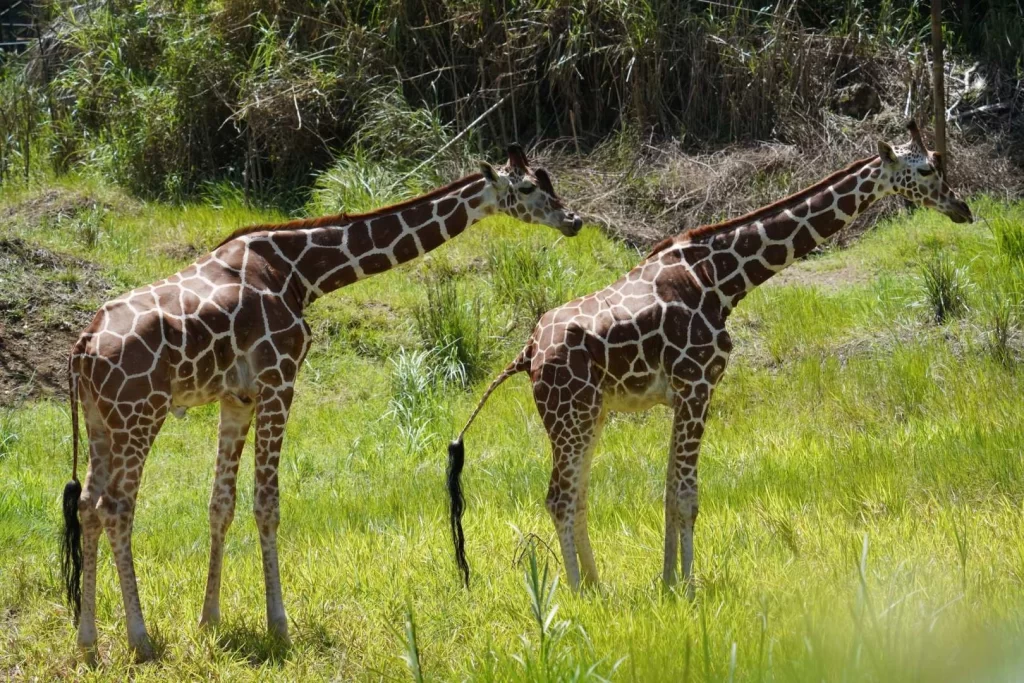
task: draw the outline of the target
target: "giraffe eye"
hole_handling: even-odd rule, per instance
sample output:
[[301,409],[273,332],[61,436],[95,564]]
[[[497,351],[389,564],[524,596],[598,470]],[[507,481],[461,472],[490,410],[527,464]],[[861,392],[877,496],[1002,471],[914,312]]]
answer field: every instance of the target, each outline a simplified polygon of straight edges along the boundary
[[928,168],[922,168],[918,171],[921,176],[925,176],[926,177],[931,175],[934,173],[934,169]]
[[536,190],[537,186],[530,183],[525,183],[519,186],[519,191],[523,194],[529,194]]

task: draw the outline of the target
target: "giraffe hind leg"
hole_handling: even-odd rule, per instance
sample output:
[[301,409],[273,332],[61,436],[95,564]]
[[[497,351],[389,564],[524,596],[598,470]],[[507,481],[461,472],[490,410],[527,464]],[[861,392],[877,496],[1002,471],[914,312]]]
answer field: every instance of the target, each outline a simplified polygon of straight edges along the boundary
[[588,529],[589,481],[591,464],[594,451],[599,440],[604,420],[603,412],[591,437],[589,446],[585,453],[582,464],[574,521],[574,538],[580,565],[582,585],[586,587],[596,587],[599,582],[598,571],[590,542]]
[[209,505],[209,519],[211,539],[210,556],[206,588],[200,625],[210,625],[218,623],[220,618],[220,593],[225,537],[234,517],[236,494],[237,474],[241,456],[254,411],[253,403],[250,399],[244,402],[232,400],[222,401],[216,472]]
[[[560,544],[568,582],[577,591],[581,581],[579,560],[581,548],[587,573],[596,580],[596,568],[585,527],[585,509],[579,518],[581,484],[599,428],[601,412],[601,395],[594,378],[589,356],[581,344],[576,346],[567,338],[567,346],[541,367],[534,384],[534,397],[552,445],[553,468],[546,501],[546,506],[553,520]],[[583,545],[577,547],[577,529]]]
[[77,634],[77,644],[85,653],[88,660],[94,662],[97,637],[96,618],[96,587],[98,552],[98,542],[104,528],[96,506],[108,482],[111,441],[111,437],[106,427],[93,411],[91,416],[87,407],[87,422],[89,461],[82,494],[78,503],[79,516],[82,528],[82,602]]
[[110,542],[120,581],[126,618],[128,642],[140,662],[154,658],[154,651],[145,626],[138,590],[132,550],[132,533],[136,500],[145,460],[166,414],[166,404],[155,406],[151,403],[147,416],[137,418],[124,430],[112,430],[112,443],[110,463],[110,477],[96,507]]

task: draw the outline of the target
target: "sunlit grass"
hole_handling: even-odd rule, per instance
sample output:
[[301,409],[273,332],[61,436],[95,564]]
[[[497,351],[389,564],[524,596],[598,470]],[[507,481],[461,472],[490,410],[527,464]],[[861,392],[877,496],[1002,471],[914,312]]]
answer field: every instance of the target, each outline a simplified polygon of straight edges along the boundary
[[[1001,255],[986,225],[956,226],[938,214],[921,212],[881,225],[851,249],[822,256],[839,268],[854,265],[864,277],[838,287],[802,284],[766,287],[744,301],[731,324],[737,348],[714,401],[701,459],[701,501],[696,540],[696,602],[660,588],[664,481],[670,425],[667,410],[611,418],[594,460],[590,502],[591,536],[602,577],[602,589],[578,597],[562,586],[551,596],[541,568],[559,573],[559,560],[536,543],[537,574],[517,558],[529,533],[558,548],[543,502],[550,470],[549,448],[524,375],[511,379],[494,395],[466,438],[466,533],[474,587],[463,591],[452,557],[446,521],[444,445],[467,417],[488,378],[514,355],[523,342],[514,303],[494,292],[493,244],[558,253],[566,298],[607,285],[640,257],[590,228],[571,241],[548,229],[492,219],[416,263],[356,285],[318,302],[311,317],[318,337],[301,378],[282,458],[281,568],[294,645],[286,650],[266,639],[258,537],[251,517],[252,450],[243,459],[237,516],[228,536],[221,627],[209,633],[198,629],[208,550],[207,501],[213,474],[217,410],[209,406],[167,423],[150,456],[139,499],[134,547],[143,608],[163,655],[153,664],[131,667],[117,578],[106,544],[102,544],[98,597],[101,665],[91,672],[75,660],[74,633],[55,578],[58,495],[70,472],[70,424],[64,403],[40,401],[0,415],[0,676],[48,679],[76,672],[87,679],[166,679],[411,680],[410,652],[425,680],[510,680],[599,676],[622,680],[1018,680],[1024,667],[1019,646],[1024,633],[1024,412],[1020,402],[1022,377],[1013,355],[996,358],[990,343],[995,298],[1019,313],[1017,264]],[[188,261],[145,248],[152,243],[212,244],[236,226],[270,217],[244,208],[146,206],[108,217],[93,246],[44,231],[24,231],[24,238],[98,261],[130,285],[168,274]],[[467,296],[478,297],[489,366],[483,380],[465,391],[433,374],[421,353],[413,313],[427,302],[425,285],[443,264]],[[922,264],[940,252],[957,262],[972,285],[965,317],[935,326],[919,274]],[[978,216],[1009,216],[1016,210],[988,200],[974,204]],[[558,605],[545,633],[542,620]]]

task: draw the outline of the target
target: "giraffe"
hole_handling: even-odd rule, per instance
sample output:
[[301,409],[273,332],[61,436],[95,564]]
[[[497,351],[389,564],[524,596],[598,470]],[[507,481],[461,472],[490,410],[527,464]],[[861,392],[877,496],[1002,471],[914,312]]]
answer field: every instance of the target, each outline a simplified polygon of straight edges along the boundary
[[673,586],[680,561],[687,594],[692,597],[693,532],[698,511],[697,461],[709,403],[725,369],[733,345],[725,325],[730,312],[750,291],[818,246],[883,196],[896,193],[919,205],[935,208],[957,223],[972,222],[971,210],[947,185],[939,154],[927,151],[915,122],[909,123],[910,143],[897,148],[879,140],[877,156],[862,159],[791,196],[736,219],[687,231],[658,243],[644,261],[610,286],[549,311],[541,317],[521,352],[491,383],[463,429],[449,447],[448,478],[451,530],[459,568],[468,587],[469,576],[461,519],[464,506],[460,478],[464,460],[463,436],[493,391],[514,373],[529,372],[535,403],[551,442],[553,469],[545,502],[556,529],[568,581],[573,588],[597,584],[598,574],[587,529],[587,494],[591,459],[608,411],[643,411],[661,403],[674,411],[665,495],[664,585]]
[[[65,588],[78,625],[77,643],[92,659],[97,638],[95,604],[98,538],[106,530],[119,576],[126,617],[128,642],[140,660],[153,657],[137,590],[131,545],[134,508],[145,459],[168,413],[181,418],[189,407],[220,401],[220,422],[215,477],[209,505],[211,548],[201,625],[219,622],[221,574],[225,535],[233,519],[239,461],[250,425],[255,420],[255,472],[254,511],[259,533],[265,584],[268,631],[287,642],[287,623],[280,585],[276,535],[279,524],[278,462],[298,370],[310,346],[311,332],[303,313],[320,296],[408,261],[434,249],[486,216],[501,212],[531,223],[545,224],[573,237],[583,221],[560,202],[549,175],[541,168],[531,169],[524,151],[515,144],[508,149],[508,164],[498,169],[484,162],[478,172],[425,195],[365,214],[343,214],[236,230],[212,251],[172,277],[134,290],[103,305],[75,344],[68,359],[73,441],[74,473],[63,494],[64,524],[62,565]],[[82,407],[89,439],[89,467],[83,488],[77,477],[79,401]]]

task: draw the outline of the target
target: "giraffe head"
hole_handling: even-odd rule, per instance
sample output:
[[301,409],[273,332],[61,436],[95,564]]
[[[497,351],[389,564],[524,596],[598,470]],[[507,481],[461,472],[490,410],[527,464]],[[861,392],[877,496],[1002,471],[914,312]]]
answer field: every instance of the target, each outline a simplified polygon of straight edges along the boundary
[[485,198],[495,211],[500,211],[528,223],[541,223],[557,229],[567,236],[575,236],[582,227],[582,219],[575,213],[565,207],[555,191],[549,174],[542,168],[530,168],[526,155],[519,145],[513,144],[508,147],[508,164],[497,169],[486,162],[481,162],[481,171],[487,183]]
[[900,195],[918,205],[934,208],[947,216],[956,223],[974,222],[969,205],[957,197],[945,180],[943,158],[936,152],[931,152],[926,147],[916,124],[913,120],[907,125],[911,138],[909,143],[895,148],[883,141],[878,141],[878,150],[882,165],[882,182],[888,181],[893,192]]

